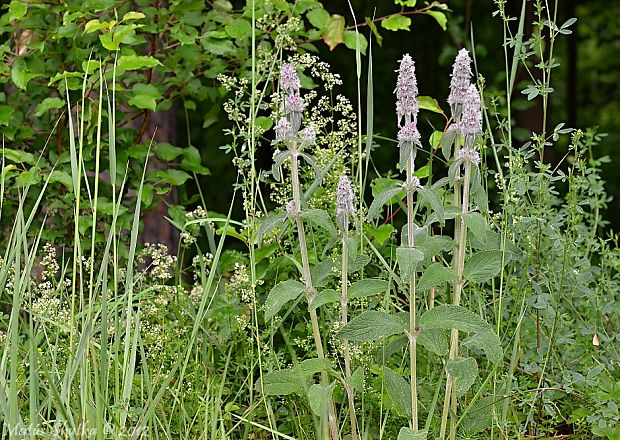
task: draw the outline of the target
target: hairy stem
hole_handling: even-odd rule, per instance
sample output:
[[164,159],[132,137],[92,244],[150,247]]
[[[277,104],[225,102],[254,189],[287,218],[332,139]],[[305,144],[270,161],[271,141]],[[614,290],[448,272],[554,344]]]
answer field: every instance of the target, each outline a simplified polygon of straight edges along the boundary
[[[341,311],[341,319],[344,326],[348,321],[348,250],[347,246],[348,230],[348,225],[345,220],[342,239],[342,272],[341,276],[342,280]],[[357,422],[355,406],[355,391],[349,383],[344,383],[348,398],[352,440],[358,440],[359,436],[357,430]],[[343,345],[345,368],[345,379],[351,378],[351,358],[348,340],[344,339]]]
[[[411,276],[409,286],[410,290],[409,311],[410,315],[409,326],[410,369],[412,412],[411,426],[414,431],[418,431],[418,408],[417,385],[417,358],[416,335],[416,274],[414,270]],[[413,185],[414,161],[413,152],[408,159],[407,168],[407,238],[409,248],[414,246],[414,217],[413,194],[414,190]]]
[[[297,148],[293,142],[291,149],[291,168],[293,191],[294,214],[297,230],[302,262],[303,277],[306,288],[306,297],[309,306],[315,295],[315,290],[313,286],[306,242],[305,230],[301,216],[301,199]],[[315,341],[317,356],[321,359],[325,358],[319,324],[316,310],[309,307],[309,311],[313,336]],[[327,422],[329,427],[330,437],[333,439],[339,439],[338,430],[333,403],[330,399],[328,406],[328,411]],[[326,371],[321,371],[321,383],[326,386],[329,384],[329,379]]]

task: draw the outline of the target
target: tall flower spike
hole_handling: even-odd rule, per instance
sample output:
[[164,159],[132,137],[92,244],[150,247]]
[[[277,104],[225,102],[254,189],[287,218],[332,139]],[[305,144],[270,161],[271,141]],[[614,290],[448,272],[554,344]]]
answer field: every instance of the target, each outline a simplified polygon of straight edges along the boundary
[[471,84],[467,90],[463,104],[462,115],[460,123],[460,133],[465,136],[465,146],[472,146],[476,136],[480,135],[482,131],[482,115],[480,95],[478,90],[475,84]]
[[300,87],[300,80],[295,69],[293,65],[289,63],[282,64],[280,75],[280,85],[284,92],[288,94],[298,94]]
[[355,210],[353,200],[353,192],[351,184],[347,176],[344,175],[340,177],[337,189],[336,198],[336,216],[339,224],[345,228],[349,221],[349,217],[355,214]]
[[451,108],[453,119],[458,122],[460,119],[462,110],[468,87],[470,86],[473,74],[471,68],[471,60],[469,53],[466,49],[461,49],[456,56],[453,66],[453,70],[451,75],[450,92],[449,96],[447,100]]
[[399,127],[401,125],[401,121],[404,117],[405,123],[413,122],[414,124],[417,123],[417,116],[419,109],[417,98],[418,93],[417,80],[415,74],[415,63],[409,54],[405,54],[400,61],[400,64],[395,92],[397,98],[396,109]]

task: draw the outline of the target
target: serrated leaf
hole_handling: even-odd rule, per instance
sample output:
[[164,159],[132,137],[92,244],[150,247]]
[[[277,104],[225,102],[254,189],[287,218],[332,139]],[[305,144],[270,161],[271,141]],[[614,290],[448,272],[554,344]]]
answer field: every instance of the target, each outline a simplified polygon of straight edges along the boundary
[[469,212],[465,214],[464,213],[463,218],[464,222],[468,230],[472,232],[475,236],[482,240],[485,240],[489,229],[486,219],[478,212]]
[[411,428],[407,427],[402,427],[398,435],[397,440],[427,440],[427,431],[415,431]]
[[325,210],[319,209],[310,209],[302,211],[302,218],[309,221],[315,225],[328,231],[332,235],[336,235],[337,231],[329,215]]
[[306,289],[304,284],[295,280],[287,280],[277,284],[277,285],[273,287],[269,293],[265,303],[265,320],[269,320],[277,314],[286,303],[296,300]]
[[117,67],[120,70],[138,70],[148,68],[152,68],[161,65],[159,61],[153,57],[149,56],[127,55],[123,55],[118,58]]
[[411,390],[409,382],[405,378],[388,367],[384,365],[383,370],[384,385],[386,392],[393,404],[401,415],[409,417],[412,413]]
[[416,270],[419,263],[424,260],[424,255],[419,249],[403,246],[396,249],[396,258],[400,269],[401,279],[405,280],[409,280]]
[[368,42],[366,38],[363,34],[350,30],[344,31],[344,45],[348,48],[356,51],[357,39],[359,35],[359,40],[360,52],[364,55],[366,55],[367,45],[368,47]]
[[324,289],[315,296],[312,301],[309,307],[311,309],[315,309],[326,304],[335,302],[339,302],[341,298],[341,294],[333,289]]
[[427,350],[439,356],[444,356],[448,354],[449,348],[449,330],[429,328],[431,329],[425,329],[420,332],[417,338],[417,343],[422,346]]
[[402,188],[397,186],[393,186],[384,190],[376,196],[368,210],[367,218],[370,221],[374,220],[378,215],[383,206],[391,199],[396,196],[402,191],[404,192]]
[[325,25],[325,30],[323,35],[323,39],[332,51],[335,47],[344,42],[344,38],[345,22],[344,17],[337,14],[332,14],[328,19]]
[[432,10],[431,10],[424,12],[428,15],[432,16],[437,22],[444,31],[448,30],[447,29],[447,18],[446,16],[443,12]]
[[457,397],[461,397],[471,388],[478,376],[478,367],[475,359],[471,357],[466,358],[459,358],[447,361],[446,366],[447,371],[454,377],[454,387]]
[[[299,379],[294,378],[292,375],[292,369],[285,369],[281,370],[266,373],[263,377],[263,390],[264,394],[269,396],[288,395],[295,393],[301,394],[303,391],[303,382]],[[260,382],[257,382],[257,389],[259,389]]]
[[389,284],[387,281],[380,279],[364,279],[354,282],[349,288],[348,293],[350,298],[357,298],[370,296],[375,295],[380,293],[384,293],[389,289]]
[[292,369],[291,373],[291,377],[297,379],[305,379],[311,377],[315,374],[324,371],[330,370],[332,366],[329,360],[325,359],[317,358],[313,358],[311,359],[307,359],[301,362]]
[[327,407],[333,390],[335,386],[335,382],[330,385],[314,384],[309,387],[308,394],[308,398],[311,409],[314,414],[321,417],[325,415],[327,411]]
[[261,247],[264,236],[268,233],[274,228],[280,226],[285,222],[287,218],[287,212],[282,212],[268,217],[263,220],[260,225],[258,233],[258,246]]
[[433,212],[437,217],[441,224],[445,223],[444,207],[441,199],[437,193],[435,189],[427,187],[419,187],[415,189],[422,197],[423,200],[428,202],[432,208]]
[[420,277],[416,287],[421,291],[429,290],[432,288],[454,280],[455,276],[453,270],[444,266],[440,262],[435,262],[426,268]]
[[463,274],[464,278],[472,282],[476,282],[480,283],[485,282],[495,277],[500,273],[502,265],[502,253],[498,250],[483,250],[475,253],[465,261]]
[[381,22],[382,27],[388,30],[392,31],[405,30],[409,31],[410,29],[411,20],[409,17],[397,14],[384,18]]
[[405,331],[405,325],[400,318],[381,311],[367,311],[352,319],[338,334],[338,338],[353,341],[374,341],[386,337],[401,333]]
[[363,367],[358,367],[354,373],[350,376],[345,378],[345,382],[358,392],[364,392],[364,371]]
[[439,105],[437,100],[431,97],[427,96],[418,96],[417,99],[419,106],[420,110],[427,110],[436,113],[441,114],[445,114]]

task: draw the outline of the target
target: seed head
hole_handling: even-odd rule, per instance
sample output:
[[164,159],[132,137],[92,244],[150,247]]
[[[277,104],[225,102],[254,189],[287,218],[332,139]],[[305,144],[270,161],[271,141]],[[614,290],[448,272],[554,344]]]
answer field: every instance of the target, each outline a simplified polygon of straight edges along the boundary
[[353,192],[350,181],[346,175],[340,176],[336,196],[337,197],[336,204],[336,216],[340,224],[347,224],[349,217],[350,216],[355,214],[355,210],[353,202]]
[[405,123],[410,122],[416,122],[419,109],[417,98],[418,94],[417,81],[415,73],[415,63],[409,54],[405,54],[400,61],[400,64],[395,92],[397,98],[396,109],[399,126],[404,117]]
[[474,140],[482,131],[482,115],[480,95],[478,90],[475,84],[471,84],[467,90],[463,104],[462,115],[460,126],[460,132],[466,137],[466,144],[472,145]]
[[454,62],[451,76],[450,91],[448,102],[451,108],[453,118],[457,121],[460,119],[463,105],[466,98],[467,90],[471,83],[472,76],[471,63],[472,61],[467,50],[462,48],[458,53]]
[[288,94],[298,94],[300,87],[300,80],[295,69],[292,64],[288,63],[282,65],[280,76],[280,85],[284,92]]

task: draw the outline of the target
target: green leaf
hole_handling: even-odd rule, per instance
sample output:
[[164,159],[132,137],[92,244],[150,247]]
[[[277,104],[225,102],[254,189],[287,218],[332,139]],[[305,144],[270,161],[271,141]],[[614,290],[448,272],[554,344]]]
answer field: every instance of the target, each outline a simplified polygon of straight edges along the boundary
[[312,301],[309,307],[311,309],[315,309],[323,305],[331,303],[340,301],[341,297],[341,294],[333,289],[324,289],[315,296]]
[[51,110],[59,109],[65,106],[65,101],[57,97],[49,97],[40,102],[36,107],[35,112],[35,116],[39,117]]
[[441,139],[441,144],[442,154],[446,160],[450,159],[452,149],[452,145],[453,145],[457,135],[455,130],[447,130],[443,135]]
[[145,18],[145,14],[138,12],[134,11],[130,11],[130,12],[125,13],[122,19],[122,21],[138,20],[141,19]]
[[183,185],[187,180],[191,178],[189,174],[184,171],[175,169],[169,169],[164,171],[162,170],[158,171],[156,176],[171,184],[177,186]]
[[476,282],[480,283],[485,282],[495,277],[500,273],[502,265],[502,252],[498,250],[484,250],[477,252],[467,259],[464,266],[464,278],[472,282]]
[[402,427],[399,432],[397,440],[427,440],[427,431],[415,431],[411,428],[407,427]]
[[164,142],[160,142],[155,146],[154,150],[157,157],[165,161],[171,161],[183,154],[184,150],[183,148],[174,146],[168,143]]
[[422,333],[428,329],[449,329],[454,328],[460,331],[476,333],[466,344],[478,347],[483,350],[488,359],[493,363],[499,362],[503,356],[503,352],[501,346],[501,342],[494,330],[489,324],[477,315],[461,306],[444,304],[429,310],[421,315],[418,321]]
[[298,281],[294,280],[287,280],[279,283],[271,289],[266,300],[265,307],[265,320],[269,320],[275,316],[287,302],[294,301],[306,290],[305,285]]
[[311,275],[313,282],[314,287],[321,287],[325,285],[330,277],[335,275],[332,269],[334,267],[332,259],[327,259],[316,264],[311,270]]
[[428,187],[419,187],[415,189],[422,197],[426,201],[429,203],[434,213],[442,225],[445,221],[444,210],[443,202],[437,193],[435,189]]
[[365,20],[367,24],[370,28],[377,41],[377,43],[380,47],[382,46],[383,36],[380,34],[376,25],[370,17],[365,17]]
[[443,115],[444,113],[440,107],[437,100],[431,97],[427,96],[418,96],[417,101],[421,110],[426,110]]
[[[263,377],[263,388],[264,394],[269,396],[280,395],[289,395],[295,393],[301,394],[303,391],[303,381],[297,378],[292,375],[293,371],[292,369],[284,369],[282,370],[274,371],[266,373]],[[257,381],[257,390],[261,384]]]
[[388,30],[392,31],[405,30],[409,31],[410,29],[411,20],[409,17],[397,14],[396,14],[382,20],[381,23],[382,27]]
[[353,341],[374,341],[386,337],[401,333],[405,331],[405,323],[398,317],[379,311],[367,311],[352,319],[339,333],[337,338]]
[[315,374],[324,371],[329,371],[332,367],[330,361],[326,359],[316,358],[308,359],[301,362],[292,369],[291,374],[291,378],[305,379],[311,377]]
[[395,0],[395,4],[403,6],[411,7],[415,7],[417,2],[417,0]]
[[478,367],[475,359],[471,357],[466,358],[459,358],[447,361],[446,366],[447,371],[454,377],[454,389],[458,397],[462,396],[471,388],[478,376]]
[[86,23],[84,31],[84,33],[90,33],[109,28],[109,23],[105,22],[101,22],[97,19],[93,19]]
[[9,5],[8,16],[8,20],[11,21],[19,19],[25,16],[27,12],[28,7],[28,3],[22,0],[13,0]]
[[287,212],[282,212],[268,217],[263,220],[260,225],[258,233],[258,246],[261,247],[264,236],[268,233],[274,228],[280,226],[285,222],[287,218]]
[[385,365],[383,368],[383,376],[385,389],[387,394],[399,413],[403,416],[409,417],[411,415],[412,411],[411,390],[409,382],[403,377]]
[[238,19],[233,22],[226,25],[225,28],[226,33],[231,37],[237,39],[242,39],[246,37],[251,34],[252,30],[252,26],[250,22],[244,19]]
[[463,219],[466,226],[468,230],[472,232],[475,236],[484,241],[486,239],[489,228],[486,220],[480,213],[476,212],[470,212],[463,215]]
[[350,377],[346,377],[345,382],[350,385],[354,389],[359,392],[364,392],[364,371],[363,367],[358,367],[354,373]]
[[360,52],[365,56],[368,44],[366,37],[362,34],[358,32],[350,30],[344,31],[344,43],[347,48],[354,50],[356,50],[357,40],[359,34],[359,38]]
[[448,30],[447,29],[447,18],[446,16],[443,12],[432,10],[431,10],[424,12],[428,15],[432,16],[437,22],[444,31]]
[[120,70],[138,70],[148,68],[153,68],[162,64],[156,59],[150,56],[127,55],[123,55],[118,58],[117,67]]
[[448,354],[449,348],[448,336],[449,334],[448,330],[430,328],[432,329],[424,329],[419,332],[417,339],[417,343],[422,346],[427,350],[439,356],[444,356]]
[[470,410],[463,416],[465,416],[461,425],[464,431],[470,435],[476,434],[490,428],[493,422],[493,414],[494,398],[491,396],[485,396],[471,405]]
[[330,15],[325,9],[321,8],[315,8],[307,13],[306,16],[310,23],[316,28],[320,30],[324,30],[330,17]]
[[389,288],[389,284],[387,281],[380,279],[364,279],[353,283],[350,287],[348,291],[349,298],[357,298],[370,296],[386,292]]
[[388,223],[389,224],[383,224],[376,228],[371,225],[366,224],[365,226],[367,231],[372,237],[374,239],[381,245],[385,244],[386,240],[390,238],[395,230],[394,226]]
[[425,165],[421,167],[414,171],[414,176],[415,176],[421,179],[421,178],[425,178],[429,176],[430,174],[430,167],[429,165]]
[[37,162],[33,154],[25,151],[3,148],[5,149],[0,150],[0,155],[3,154],[6,160],[16,163],[24,163],[29,165],[33,165]]
[[401,279],[405,280],[409,280],[415,272],[419,263],[424,260],[424,255],[419,249],[403,246],[396,249],[396,258],[398,262],[400,270]]
[[311,385],[308,391],[308,398],[311,409],[314,414],[321,417],[325,415],[327,411],[328,403],[331,397],[332,392],[335,386],[335,382],[330,385],[315,384]]
[[345,22],[344,17],[337,14],[332,14],[328,19],[325,26],[325,31],[323,35],[323,39],[328,46],[332,50],[341,43],[345,42],[344,41],[344,34]]
[[155,111],[157,103],[154,97],[146,95],[136,95],[130,99],[128,103],[133,106],[140,109],[144,109],[152,111]]
[[320,227],[328,231],[332,235],[336,235],[337,231],[329,215],[325,210],[319,209],[311,209],[302,211],[302,218],[312,223],[316,226]]
[[404,195],[403,189],[398,186],[394,186],[384,190],[376,196],[368,210],[367,218],[370,221],[374,220],[379,214],[383,206],[394,197],[398,195],[402,191]]
[[454,280],[455,276],[453,271],[449,268],[445,267],[442,263],[436,262],[426,268],[420,277],[416,287],[421,291],[429,290],[432,288]]
[[8,105],[0,105],[0,125],[3,125],[8,126],[12,118],[14,111],[13,107]]
[[28,70],[27,66],[23,60],[19,59],[19,60],[15,62],[11,71],[11,77],[15,85],[20,89],[25,91],[29,82],[34,78],[42,76],[41,74],[34,73]]
[[60,170],[54,170],[51,174],[49,180],[50,183],[55,182],[61,183],[64,187],[65,186],[68,190],[73,191],[73,180],[70,174],[64,171]]

